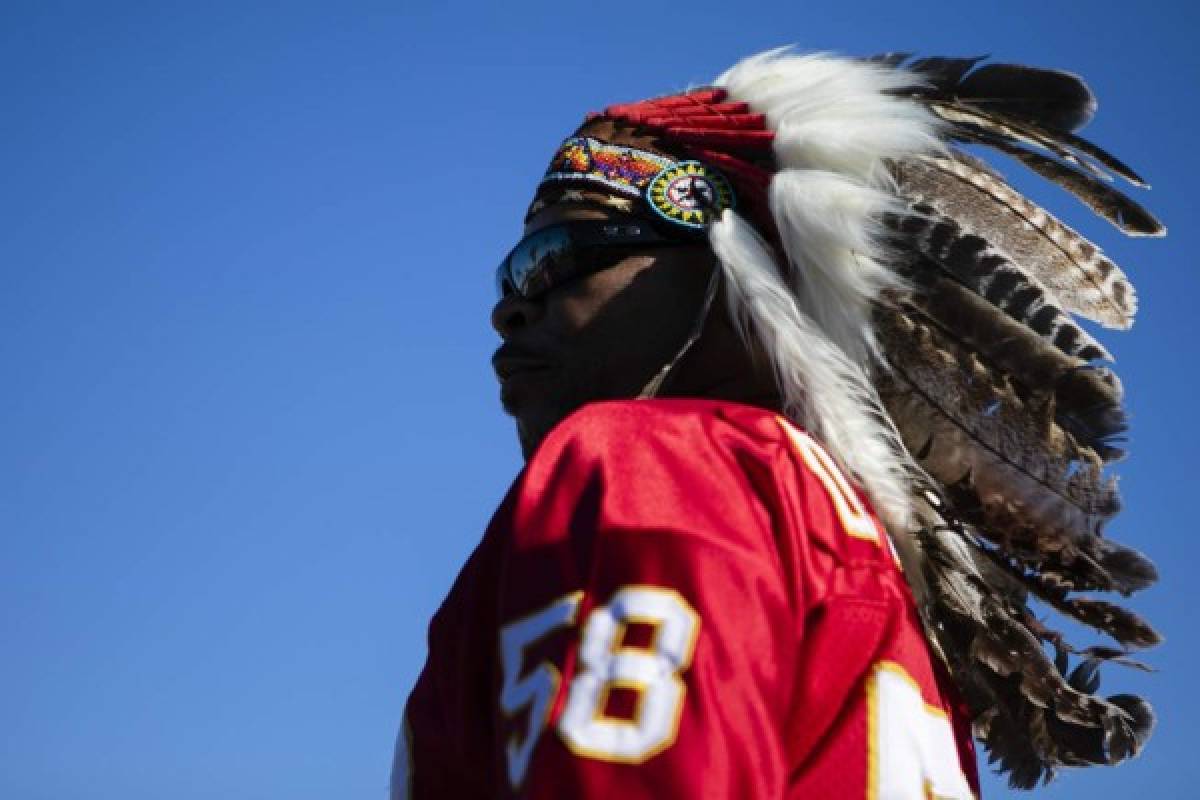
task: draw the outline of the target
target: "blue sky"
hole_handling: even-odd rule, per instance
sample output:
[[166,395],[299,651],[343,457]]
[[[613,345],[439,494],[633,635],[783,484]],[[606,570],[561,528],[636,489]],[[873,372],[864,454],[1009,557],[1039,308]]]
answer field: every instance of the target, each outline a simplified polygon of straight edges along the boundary
[[[1159,708],[1160,728],[1146,756],[1119,769],[1069,773],[1042,797],[1189,796],[1200,775],[1192,752],[1196,637],[1195,431],[1196,233],[1196,6],[1172,1],[1138,9],[1128,3],[696,3],[683,4],[503,3],[1,3],[0,13],[0,503],[0,796],[17,800],[380,798],[402,703],[423,659],[423,630],[521,462],[486,361],[497,342],[487,323],[493,265],[517,235],[522,211],[553,148],[589,109],[706,82],[740,56],[785,43],[862,55],[887,50],[994,57],[1065,68],[1087,75],[1102,105],[1087,135],[1136,165],[1156,186],[1146,199],[1172,229],[1166,241],[1125,241],[1056,192],[1021,182],[1104,246],[1140,286],[1141,318],[1131,333],[1103,337],[1117,357],[1133,416],[1132,455],[1120,468],[1127,509],[1109,531],[1146,551],[1161,565],[1163,583],[1135,601],[1169,639],[1148,657],[1161,671],[1151,677],[1110,670],[1105,688],[1146,692]],[[993,778],[986,794],[1007,795]]]

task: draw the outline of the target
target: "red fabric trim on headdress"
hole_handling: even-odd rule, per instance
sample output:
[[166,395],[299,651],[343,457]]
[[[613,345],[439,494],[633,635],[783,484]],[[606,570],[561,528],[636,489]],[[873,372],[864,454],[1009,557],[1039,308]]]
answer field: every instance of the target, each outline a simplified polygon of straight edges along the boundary
[[723,171],[734,185],[738,196],[739,205],[769,240],[779,241],[767,200],[767,189],[774,173],[772,148],[774,133],[767,127],[765,115],[751,112],[748,105],[742,102],[727,102],[727,92],[720,88],[706,88],[685,93],[607,107],[599,116],[623,120],[647,128],[662,137],[667,146],[674,145],[691,157],[709,164]]

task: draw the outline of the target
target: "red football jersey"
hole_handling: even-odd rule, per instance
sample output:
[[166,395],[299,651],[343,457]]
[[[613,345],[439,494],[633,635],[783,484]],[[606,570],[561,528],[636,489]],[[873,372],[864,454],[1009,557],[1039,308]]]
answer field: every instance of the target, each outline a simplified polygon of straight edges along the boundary
[[408,701],[393,772],[393,798],[779,798],[966,799],[979,791],[966,711],[926,645],[914,605],[887,538],[865,500],[813,439],[768,410],[708,400],[636,400],[591,404],[566,419],[546,438],[511,489],[430,626],[428,660]]

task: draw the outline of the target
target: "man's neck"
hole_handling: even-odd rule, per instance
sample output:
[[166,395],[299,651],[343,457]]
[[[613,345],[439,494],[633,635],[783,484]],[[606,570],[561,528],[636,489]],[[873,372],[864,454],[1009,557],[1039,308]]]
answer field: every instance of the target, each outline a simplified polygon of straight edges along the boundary
[[771,382],[766,384],[752,375],[735,375],[721,378],[692,387],[674,387],[668,384],[661,396],[684,397],[699,397],[722,400],[765,408],[776,411],[782,411],[783,402],[777,388]]

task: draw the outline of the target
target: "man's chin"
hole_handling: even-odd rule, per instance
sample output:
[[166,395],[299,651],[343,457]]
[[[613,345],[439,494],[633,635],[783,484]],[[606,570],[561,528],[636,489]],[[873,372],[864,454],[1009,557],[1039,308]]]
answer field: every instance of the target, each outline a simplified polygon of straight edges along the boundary
[[540,443],[549,432],[553,425],[546,422],[544,418],[537,417],[533,418],[526,415],[514,415],[516,423],[516,432],[523,456],[526,461],[530,459]]
[[517,428],[517,435],[523,459],[528,462],[535,452],[541,437],[535,437],[525,430],[518,421]]
[[524,458],[528,460],[545,437],[566,414],[560,410],[553,409],[542,403],[514,403],[502,398],[505,410],[515,419],[517,436]]
[[523,370],[509,375],[501,380],[500,389],[501,403],[505,411],[514,416],[519,417],[536,410],[536,407],[546,405],[546,399],[558,396],[562,394],[558,371],[549,368]]
[[586,401],[579,399],[579,394],[564,372],[558,369],[546,369],[521,372],[511,375],[501,382],[500,399],[503,410],[515,419],[518,437],[525,458],[529,459],[543,439],[567,416]]

